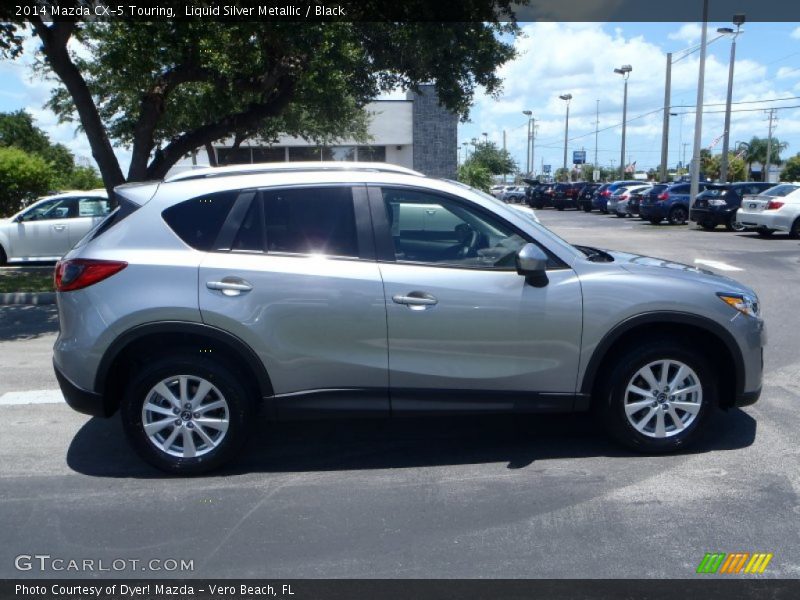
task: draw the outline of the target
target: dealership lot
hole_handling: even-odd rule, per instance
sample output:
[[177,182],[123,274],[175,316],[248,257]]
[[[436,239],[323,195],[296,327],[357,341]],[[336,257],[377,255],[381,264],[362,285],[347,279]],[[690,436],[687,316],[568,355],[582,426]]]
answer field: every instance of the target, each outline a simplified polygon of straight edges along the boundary
[[[691,577],[706,552],[772,552],[775,556],[764,576],[800,577],[800,476],[795,405],[800,401],[800,348],[795,291],[800,285],[800,242],[781,236],[763,240],[750,233],[709,232],[586,213],[539,211],[541,221],[571,242],[656,256],[704,267],[736,278],[758,290],[768,327],[764,394],[756,406],[717,415],[718,430],[690,454],[652,457],[633,455],[607,441],[589,416],[578,415],[384,422],[264,424],[239,462],[224,472],[201,478],[171,479],[139,462],[125,442],[119,423],[80,416],[58,401],[49,356],[58,321],[53,307],[0,307],[0,416],[2,420],[0,479],[0,576],[82,576],[83,572],[16,571],[13,560],[19,554],[46,554],[68,560],[194,560],[194,572],[205,577]],[[151,577],[155,573],[132,569],[126,561],[126,571],[94,573]],[[157,576],[191,576],[191,572],[157,572]]]

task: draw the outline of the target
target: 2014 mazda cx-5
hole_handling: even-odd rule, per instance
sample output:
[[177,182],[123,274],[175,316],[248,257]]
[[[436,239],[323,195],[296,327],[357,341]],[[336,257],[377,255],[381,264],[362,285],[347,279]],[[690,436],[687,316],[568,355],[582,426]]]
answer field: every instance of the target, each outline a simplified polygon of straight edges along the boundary
[[761,390],[764,327],[755,293],[737,281],[673,262],[566,243],[525,213],[471,188],[385,164],[284,164],[200,170],[155,183],[122,185],[116,191],[117,208],[58,263],[55,274],[61,329],[53,351],[56,373],[67,402],[78,411],[106,418],[119,411],[130,443],[144,459],[167,472],[198,473],[219,466],[240,450],[259,408],[275,419],[336,413],[383,416],[426,413],[596,410],[615,439],[644,452],[665,452],[685,447],[701,434],[715,409],[755,403]]

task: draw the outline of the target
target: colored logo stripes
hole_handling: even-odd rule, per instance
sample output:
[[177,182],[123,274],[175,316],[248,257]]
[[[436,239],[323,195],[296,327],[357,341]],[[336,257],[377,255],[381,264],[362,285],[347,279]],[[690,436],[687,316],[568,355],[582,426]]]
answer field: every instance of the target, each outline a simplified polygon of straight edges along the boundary
[[773,553],[706,553],[703,559],[697,568],[696,572],[704,574],[760,574],[764,572],[767,566],[773,557]]

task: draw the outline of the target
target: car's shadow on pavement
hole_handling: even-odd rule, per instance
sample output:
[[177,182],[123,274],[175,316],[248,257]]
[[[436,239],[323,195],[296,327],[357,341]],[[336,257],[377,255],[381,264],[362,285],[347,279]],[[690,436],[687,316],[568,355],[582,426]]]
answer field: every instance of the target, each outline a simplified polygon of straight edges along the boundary
[[[508,469],[522,469],[542,459],[594,457],[625,458],[635,460],[644,456],[629,451],[610,441],[600,430],[596,418],[588,414],[413,418],[374,420],[303,421],[271,423],[261,419],[240,457],[230,465],[212,474],[216,476],[257,472],[274,473],[362,470],[491,463],[506,463]],[[76,434],[68,450],[66,463],[75,471],[89,476],[123,478],[159,478],[168,476],[144,464],[127,445],[119,418],[109,419],[92,418]],[[688,454],[741,449],[751,445],[756,436],[756,421],[745,412],[735,409],[719,413],[704,439],[690,450]]]
[[32,305],[0,305],[0,342],[33,339],[41,336],[58,332],[59,327],[57,307],[53,305],[38,306]]

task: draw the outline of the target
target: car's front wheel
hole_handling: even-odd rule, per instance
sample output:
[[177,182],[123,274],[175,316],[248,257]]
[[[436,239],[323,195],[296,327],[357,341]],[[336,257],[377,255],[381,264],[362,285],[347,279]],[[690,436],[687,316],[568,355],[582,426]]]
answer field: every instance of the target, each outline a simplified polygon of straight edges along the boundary
[[727,230],[730,231],[740,232],[745,231],[746,227],[740,223],[736,221],[736,215],[734,212],[730,217],[728,221],[725,225]]
[[664,338],[632,349],[617,360],[599,400],[608,430],[619,442],[638,451],[657,453],[675,451],[689,446],[700,435],[717,403],[717,383],[709,363],[702,353],[676,340]]
[[763,227],[759,227],[756,231],[759,236],[764,237],[771,237],[775,231],[771,229]]
[[149,463],[164,471],[177,474],[197,474],[217,468],[237,454],[244,442],[255,412],[253,398],[236,373],[227,363],[189,354],[179,354],[157,360],[141,369],[132,379],[122,402],[122,420],[127,437],[138,454]]

